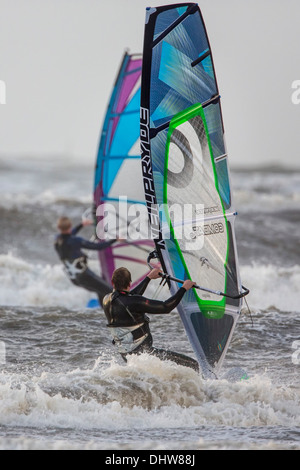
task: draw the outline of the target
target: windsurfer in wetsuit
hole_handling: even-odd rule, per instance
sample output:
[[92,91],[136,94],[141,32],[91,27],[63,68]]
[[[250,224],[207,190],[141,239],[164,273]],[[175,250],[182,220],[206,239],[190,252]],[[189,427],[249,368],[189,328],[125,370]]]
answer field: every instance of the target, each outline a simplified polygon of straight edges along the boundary
[[153,300],[147,298],[142,295],[145,291],[151,279],[159,279],[160,270],[156,268],[152,270],[138,286],[130,291],[131,275],[127,269],[122,267],[115,270],[112,277],[112,283],[114,288],[113,292],[105,296],[103,303],[104,310],[113,339],[113,343],[117,346],[118,350],[125,361],[127,362],[126,357],[131,354],[139,354],[145,352],[157,356],[163,360],[170,360],[178,364],[192,368],[197,371],[199,370],[198,362],[191,358],[181,354],[166,350],[154,348],[152,345],[153,341],[149,326],[149,319],[146,314],[166,314],[171,312],[180,302],[187,290],[193,287],[195,283],[189,280],[185,281],[180,289],[171,297],[164,301]]
[[81,249],[98,250],[102,250],[106,248],[117,240],[111,240],[101,243],[91,242],[75,235],[84,227],[82,226],[91,225],[93,222],[87,219],[73,228],[71,220],[67,217],[60,217],[57,223],[57,227],[60,233],[55,237],[55,248],[59,256],[65,267],[66,272],[69,278],[74,285],[87,289],[89,291],[96,292],[99,300],[100,305],[102,305],[103,299],[106,294],[112,291],[112,287],[87,267],[87,255]]

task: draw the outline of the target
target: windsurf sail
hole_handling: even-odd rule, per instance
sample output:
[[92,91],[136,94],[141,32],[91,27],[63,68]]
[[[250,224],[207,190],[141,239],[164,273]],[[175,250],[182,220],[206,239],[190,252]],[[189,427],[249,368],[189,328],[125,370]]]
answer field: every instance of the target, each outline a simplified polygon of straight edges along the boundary
[[220,99],[211,50],[201,12],[197,4],[184,3],[151,8],[147,8],[144,40],[140,123],[141,157],[145,195],[157,255],[167,276],[178,281],[170,284],[174,292],[186,278],[197,282],[197,288],[189,290],[178,307],[186,332],[204,375],[213,376],[218,373],[227,350],[242,307],[242,298],[247,292],[241,285],[234,228],[235,211],[233,207]]
[[[145,205],[141,168],[140,164],[139,137],[140,91],[142,63],[142,58],[140,54],[131,54],[125,52],[113,87],[102,129],[96,163],[94,185],[94,201],[96,229],[97,237],[101,240],[109,238],[124,238],[124,241],[117,242],[105,250],[99,252],[100,267],[103,278],[110,283],[113,270],[124,265],[131,271],[134,286],[149,270],[146,261],[147,254],[154,245],[146,229],[144,238],[140,229],[138,236],[134,237],[134,219],[136,214],[134,210],[135,205]],[[126,240],[131,229],[131,235],[130,240]],[[146,216],[146,225],[148,228],[148,221]]]

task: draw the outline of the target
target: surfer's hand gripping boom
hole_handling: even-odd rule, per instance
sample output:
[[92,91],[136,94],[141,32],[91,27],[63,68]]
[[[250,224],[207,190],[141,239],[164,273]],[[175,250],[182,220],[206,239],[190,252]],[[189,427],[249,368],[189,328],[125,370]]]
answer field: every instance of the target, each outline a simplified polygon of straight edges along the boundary
[[[208,292],[217,295],[224,297],[223,296],[233,299],[239,299],[244,297],[249,294],[250,290],[243,286],[242,287],[243,291],[238,294],[234,296],[225,293],[221,291],[209,289],[202,286],[198,285],[195,283],[193,286],[193,288]],[[184,284],[185,281],[181,279],[176,278],[168,274],[161,271],[161,272],[158,273],[160,277],[166,281],[166,282],[171,281],[178,282],[176,283]],[[155,251],[150,253],[148,257],[147,262],[148,265],[151,270],[155,268],[150,264],[150,260],[158,257],[157,251],[156,253]]]

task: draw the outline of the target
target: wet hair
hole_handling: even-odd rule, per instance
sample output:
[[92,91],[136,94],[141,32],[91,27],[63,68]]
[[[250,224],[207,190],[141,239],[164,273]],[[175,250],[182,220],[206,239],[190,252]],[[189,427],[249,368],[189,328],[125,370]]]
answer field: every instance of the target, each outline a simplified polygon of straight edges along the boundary
[[69,218],[64,216],[65,217],[60,217],[57,222],[57,226],[58,230],[62,231],[63,232],[67,231],[72,227],[72,223],[70,219]]
[[121,291],[119,290],[127,289],[130,285],[131,281],[131,275],[130,271],[126,268],[124,267],[120,267],[113,272],[112,278],[111,280],[116,290]]

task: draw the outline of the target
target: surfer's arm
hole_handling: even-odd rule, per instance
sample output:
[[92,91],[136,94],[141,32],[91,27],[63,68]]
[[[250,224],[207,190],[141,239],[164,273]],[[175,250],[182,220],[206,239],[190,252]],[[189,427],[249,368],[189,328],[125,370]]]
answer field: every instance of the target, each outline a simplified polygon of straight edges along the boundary
[[92,225],[93,222],[87,219],[84,220],[73,228],[71,232],[71,235],[75,236],[83,227],[88,225]]
[[83,228],[83,224],[81,223],[77,225],[72,229],[71,234],[72,235],[74,236],[75,235]]
[[130,291],[131,294],[138,295],[142,295],[145,291],[150,281],[150,279],[147,275],[137,286]]
[[150,271],[150,272],[144,279],[141,283],[138,284],[135,288],[130,291],[131,294],[138,295],[143,295],[151,279],[157,279],[161,276],[158,274],[162,271],[161,270],[157,268],[155,268]]
[[80,244],[81,248],[83,248],[91,250],[95,250],[100,251],[108,247],[114,243],[115,243],[116,239],[109,240],[104,242],[100,242],[98,243],[89,241],[84,239],[80,239]]
[[134,301],[134,305],[130,304],[129,309],[140,313],[159,314],[166,314],[171,312],[179,303],[187,290],[182,286],[173,296],[168,299],[164,301],[155,300],[146,298],[142,296],[133,297]]

